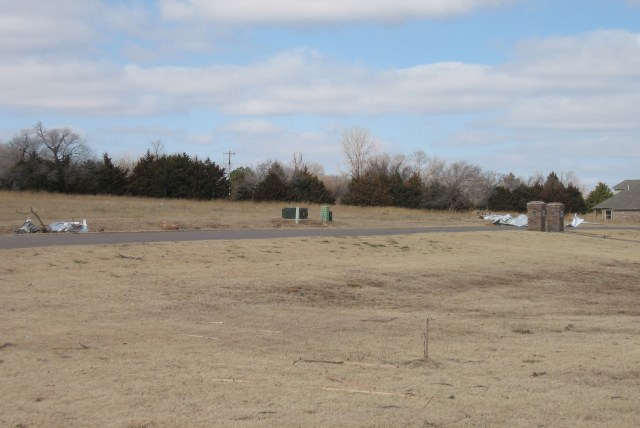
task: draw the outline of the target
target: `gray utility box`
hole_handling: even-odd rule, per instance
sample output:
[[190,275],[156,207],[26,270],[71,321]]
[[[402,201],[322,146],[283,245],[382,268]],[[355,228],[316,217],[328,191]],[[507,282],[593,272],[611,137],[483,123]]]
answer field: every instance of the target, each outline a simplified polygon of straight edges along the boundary
[[304,220],[308,219],[308,208],[292,207],[282,208],[282,219],[295,220]]

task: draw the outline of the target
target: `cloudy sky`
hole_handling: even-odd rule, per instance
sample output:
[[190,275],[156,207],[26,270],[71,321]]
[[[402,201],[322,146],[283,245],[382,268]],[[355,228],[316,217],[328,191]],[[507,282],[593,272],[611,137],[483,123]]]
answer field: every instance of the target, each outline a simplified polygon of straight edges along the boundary
[[640,179],[640,0],[98,0],[0,0],[0,142],[7,142],[22,129],[41,121],[47,127],[68,126],[79,132],[97,154],[107,151],[114,158],[137,158],[159,139],[168,153],[183,152],[226,164],[225,152],[234,151],[233,166],[252,166],[266,160],[290,161],[294,153],[301,153],[306,161],[321,164],[329,174],[345,169],[341,146],[342,132],[355,126],[368,128],[384,153],[409,155],[418,150],[451,162],[463,160],[500,173],[512,172],[526,178],[535,174],[574,173],[587,191],[600,181],[613,185],[624,179]]

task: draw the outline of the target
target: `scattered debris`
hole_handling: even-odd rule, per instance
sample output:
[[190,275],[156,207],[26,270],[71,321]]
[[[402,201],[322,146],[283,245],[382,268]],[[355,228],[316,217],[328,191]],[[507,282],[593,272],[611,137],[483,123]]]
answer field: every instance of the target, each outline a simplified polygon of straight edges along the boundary
[[82,222],[66,221],[60,221],[52,223],[47,227],[47,232],[58,233],[72,232],[75,233],[84,233],[89,231],[87,224],[86,219],[83,219]]
[[521,214],[517,217],[514,217],[509,214],[502,215],[496,214],[490,214],[482,216],[483,219],[488,221],[493,224],[498,225],[506,225],[518,227],[528,227],[528,216],[525,214]]
[[357,382],[348,380],[346,379],[340,379],[335,377],[329,376],[326,378],[332,382],[336,382],[338,383],[351,385],[351,386],[359,388],[371,390],[375,390],[375,387]]
[[119,258],[126,259],[139,260],[139,261],[143,260],[144,256],[145,255],[137,257],[133,256],[127,256],[120,253],[117,253],[117,257]]
[[256,382],[249,380],[243,380],[231,378],[226,379],[220,378],[209,379],[216,382],[239,383],[256,383]]
[[16,211],[21,214],[33,214],[37,219],[41,226],[36,226],[29,216],[22,225],[15,232],[19,234],[24,233],[31,233],[50,232],[54,233],[67,232],[79,233],[90,232],[85,218],[82,222],[70,221],[57,221],[46,226],[37,212],[31,207],[29,212],[24,212]]
[[310,360],[306,359],[299,358],[299,359],[294,361],[293,364],[296,364],[297,362],[312,363],[316,363],[335,364],[344,364],[344,361],[319,360],[311,359]]
[[370,318],[360,320],[360,321],[375,322],[389,322],[394,320],[398,318],[396,317],[379,316],[375,316]]
[[163,230],[168,231],[174,230],[172,231],[178,230],[181,228],[179,224],[175,223],[164,223],[164,222],[160,224],[160,228]]
[[[525,214],[521,214],[515,218],[509,214],[484,214],[479,216],[483,219],[486,220],[495,225],[506,225],[518,227],[528,227],[528,216]],[[572,221],[566,224],[566,227],[571,227],[575,228],[579,226],[584,223],[589,223],[584,220],[574,213],[574,216]]]
[[[36,217],[40,225],[40,231],[46,231],[46,227],[44,224],[44,223],[37,212],[33,207],[30,207],[30,211],[29,213],[17,211],[19,214],[26,214],[24,215],[32,214]],[[26,219],[30,222],[32,220],[28,219]]]
[[31,219],[27,218],[25,221],[15,232],[19,234],[26,233],[38,233],[43,231],[41,228],[32,223]]
[[411,392],[398,393],[392,392],[374,391],[354,389],[331,388],[325,387],[311,387],[317,389],[328,391],[345,392],[354,393],[371,394],[376,395],[395,396],[410,397],[415,396],[415,393]]
[[213,340],[218,340],[218,338],[216,337],[200,335],[190,334],[185,334],[187,333],[183,334],[183,335],[191,337],[201,338]]
[[566,227],[577,227],[583,223],[585,223],[584,219],[580,218],[577,214],[574,214],[574,216],[573,220],[569,223],[566,224]]

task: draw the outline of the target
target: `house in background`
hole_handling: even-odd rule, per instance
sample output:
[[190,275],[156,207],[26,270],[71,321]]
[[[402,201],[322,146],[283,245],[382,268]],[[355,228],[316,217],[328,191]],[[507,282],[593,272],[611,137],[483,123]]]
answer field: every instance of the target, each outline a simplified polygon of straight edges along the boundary
[[598,204],[594,207],[596,218],[600,217],[606,221],[610,220],[626,222],[640,222],[640,180],[626,180],[613,187],[614,196]]

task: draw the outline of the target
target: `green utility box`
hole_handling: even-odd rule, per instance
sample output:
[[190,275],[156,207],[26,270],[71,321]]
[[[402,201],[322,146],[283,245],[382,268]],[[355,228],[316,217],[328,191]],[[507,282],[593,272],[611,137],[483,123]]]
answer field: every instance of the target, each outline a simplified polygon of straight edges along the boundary
[[282,208],[282,219],[296,220],[296,219],[300,220],[304,220],[308,219],[308,208],[292,207]]
[[328,222],[332,222],[332,211],[331,211],[329,206],[321,206],[321,221],[324,223]]

